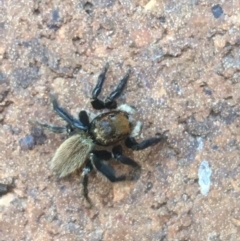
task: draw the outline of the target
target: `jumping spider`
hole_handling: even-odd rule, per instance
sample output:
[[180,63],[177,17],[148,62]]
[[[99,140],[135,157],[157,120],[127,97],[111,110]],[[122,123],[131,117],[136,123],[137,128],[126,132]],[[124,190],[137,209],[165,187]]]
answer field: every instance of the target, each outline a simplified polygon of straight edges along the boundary
[[[163,134],[158,137],[150,138],[139,143],[136,142],[135,137],[141,129],[141,122],[134,125],[132,115],[135,110],[131,107],[126,105],[122,105],[117,108],[117,104],[115,99],[119,97],[125,86],[129,77],[130,71],[128,71],[108,97],[103,101],[98,98],[102,88],[108,67],[107,63],[99,75],[97,83],[92,92],[91,103],[93,108],[97,110],[108,109],[110,110],[97,116],[90,122],[86,111],[80,111],[78,119],[75,118],[58,105],[56,98],[52,94],[51,99],[54,111],[68,124],[64,127],[61,127],[35,121],[31,121],[31,123],[53,132],[58,133],[69,133],[69,138],[64,141],[57,150],[51,161],[51,168],[60,178],[64,177],[82,167],[81,183],[83,186],[83,195],[89,204],[91,204],[88,194],[87,183],[88,185],[88,174],[94,169],[99,172],[112,182],[125,181],[128,177],[124,175],[117,177],[113,169],[102,161],[107,161],[112,158],[121,163],[136,168],[141,168],[135,161],[123,155],[121,145],[115,145],[125,139],[125,145],[132,150],[141,150],[154,145],[162,141],[166,140],[166,136]],[[102,146],[113,146],[112,152],[105,150],[94,150],[95,145]]]

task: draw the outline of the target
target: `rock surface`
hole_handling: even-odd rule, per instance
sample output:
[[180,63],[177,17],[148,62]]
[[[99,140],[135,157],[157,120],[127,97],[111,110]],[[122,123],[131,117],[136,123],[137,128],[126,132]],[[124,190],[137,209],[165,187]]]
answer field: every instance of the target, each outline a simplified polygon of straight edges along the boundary
[[[106,241],[150,241],[187,241],[240,241],[240,235],[240,104],[240,48],[240,1],[164,1],[148,0],[132,1],[128,0],[56,1],[21,1],[0,2],[0,103],[0,183],[15,186],[0,197],[0,240],[9,241],[15,240]],[[50,172],[49,162],[55,150],[64,141],[64,136],[34,130],[27,120],[32,119],[64,125],[54,113],[50,105],[49,94],[56,93],[62,106],[75,114],[84,109],[93,116],[96,112],[91,107],[89,99],[99,73],[107,61],[110,65],[102,96],[106,95],[131,66],[131,76],[124,94],[117,101],[136,106],[138,119],[144,123],[140,140],[168,130],[169,142],[135,153],[124,148],[125,153],[138,162],[143,168],[140,178],[135,181],[112,184],[92,173],[89,179],[89,195],[95,205],[91,210],[87,208],[80,189],[80,172],[60,180]],[[198,183],[198,167],[203,160],[207,160],[212,171],[210,191],[206,197],[201,194]],[[112,161],[111,165],[120,173],[130,169]]]

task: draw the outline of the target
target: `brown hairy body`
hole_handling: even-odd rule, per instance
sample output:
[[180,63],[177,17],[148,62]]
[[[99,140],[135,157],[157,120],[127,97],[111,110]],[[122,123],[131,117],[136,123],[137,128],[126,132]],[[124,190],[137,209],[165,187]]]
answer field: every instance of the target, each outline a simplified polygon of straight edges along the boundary
[[91,123],[89,133],[92,137],[95,142],[99,145],[106,146],[112,145],[122,140],[128,136],[131,132],[131,123],[129,122],[128,115],[126,112],[120,111],[109,111],[111,112],[104,113],[96,117]]
[[55,153],[51,161],[51,169],[60,177],[64,177],[78,169],[83,166],[89,156],[89,154],[93,148],[94,144],[90,137],[88,136],[83,132],[84,133],[78,133],[70,137],[62,143]]

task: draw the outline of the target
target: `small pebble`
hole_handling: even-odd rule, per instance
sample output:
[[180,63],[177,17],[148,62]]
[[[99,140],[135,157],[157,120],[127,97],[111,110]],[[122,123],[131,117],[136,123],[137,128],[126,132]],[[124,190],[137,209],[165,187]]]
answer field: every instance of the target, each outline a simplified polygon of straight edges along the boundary
[[37,127],[32,127],[31,132],[32,137],[33,135],[34,140],[34,144],[37,145],[41,145],[45,142],[46,138],[46,136],[43,131],[43,130]]
[[202,161],[199,167],[198,172],[198,176],[199,180],[198,181],[202,195],[207,196],[208,193],[210,189],[211,182],[210,177],[211,179],[212,170],[210,169],[208,161],[204,160],[205,161]]
[[34,137],[31,135],[26,135],[25,137],[19,140],[19,143],[22,150],[32,150],[35,144]]
[[223,11],[220,5],[218,3],[216,6],[215,4],[212,8],[212,12],[215,18],[219,18],[223,13]]
[[3,122],[4,118],[3,114],[0,113],[0,123],[2,123]]

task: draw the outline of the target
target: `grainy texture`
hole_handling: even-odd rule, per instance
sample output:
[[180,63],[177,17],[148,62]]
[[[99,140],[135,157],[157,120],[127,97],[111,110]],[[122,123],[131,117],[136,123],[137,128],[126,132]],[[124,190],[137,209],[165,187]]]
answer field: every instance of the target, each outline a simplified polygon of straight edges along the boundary
[[[10,179],[14,179],[14,188],[0,198],[0,241],[10,241],[14,240],[107,241],[140,241],[171,241],[182,240],[201,241],[240,241],[240,157],[240,57],[240,1],[223,0],[219,2],[206,0],[194,0],[162,1],[148,0],[132,1],[128,0],[56,1],[39,1],[0,1],[0,182],[8,184]],[[137,152],[125,151],[125,153],[139,162],[143,168],[140,178],[136,182],[109,183],[93,173],[89,180],[89,194],[95,205],[91,210],[86,209],[79,185],[80,180],[79,173],[59,180],[50,171],[49,162],[55,151],[65,138],[60,135],[45,133],[47,137],[38,142],[32,133],[28,119],[37,119],[58,124],[64,124],[54,114],[49,103],[49,92],[57,93],[59,102],[74,115],[85,108],[93,117],[96,113],[90,106],[89,97],[99,74],[107,61],[110,65],[102,96],[106,96],[131,65],[132,72],[124,94],[118,99],[118,103],[127,103],[136,107],[138,119],[144,123],[142,139],[168,129],[169,143]],[[198,184],[198,167],[203,160],[207,160],[212,171],[210,191],[207,196],[201,195]],[[111,164],[119,174],[130,170],[112,161]],[[33,137],[30,148],[25,138],[29,136]]]

